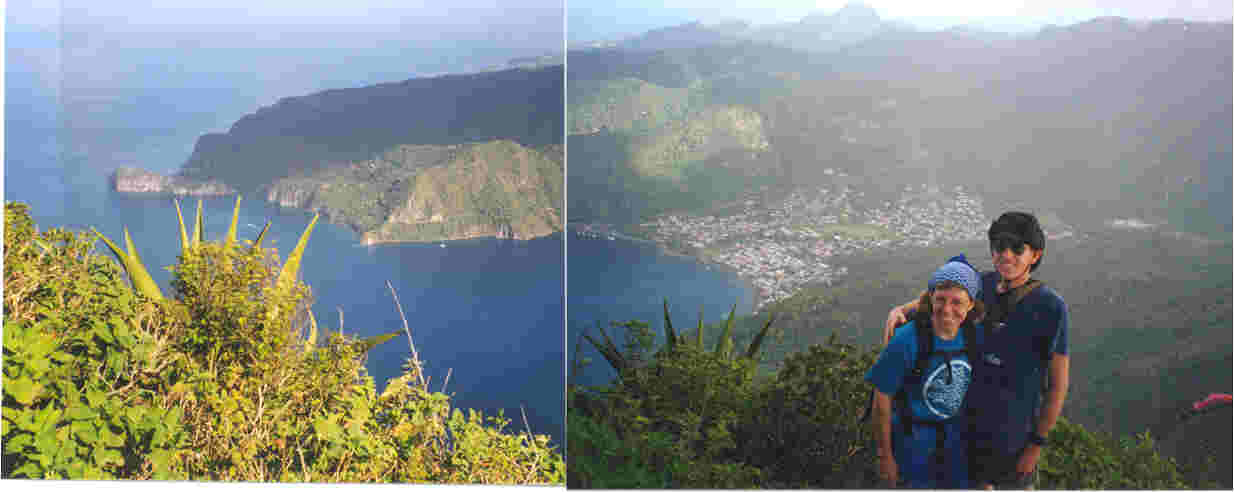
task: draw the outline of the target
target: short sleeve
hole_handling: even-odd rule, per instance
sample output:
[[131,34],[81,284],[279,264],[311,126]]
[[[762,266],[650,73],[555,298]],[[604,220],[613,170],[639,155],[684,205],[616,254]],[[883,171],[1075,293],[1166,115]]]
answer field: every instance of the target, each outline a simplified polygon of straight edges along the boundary
[[1059,297],[1054,297],[1057,304],[1058,316],[1058,322],[1054,332],[1051,344],[1051,354],[1067,355],[1068,350],[1069,311],[1064,301]]
[[909,322],[898,329],[873,366],[866,374],[865,380],[871,383],[882,393],[892,395],[899,390],[915,349],[914,322]]

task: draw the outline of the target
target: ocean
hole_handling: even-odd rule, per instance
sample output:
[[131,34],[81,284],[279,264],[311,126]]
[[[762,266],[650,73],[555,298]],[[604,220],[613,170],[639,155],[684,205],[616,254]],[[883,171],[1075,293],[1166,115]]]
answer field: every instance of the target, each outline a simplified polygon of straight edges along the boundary
[[730,269],[702,263],[694,258],[667,253],[654,244],[618,238],[610,240],[607,236],[589,237],[569,231],[567,256],[568,294],[568,331],[570,359],[585,358],[592,361],[579,372],[570,364],[568,378],[573,383],[587,385],[604,385],[614,377],[614,371],[601,355],[582,337],[583,332],[600,341],[599,328],[603,328],[619,347],[624,341],[624,332],[611,327],[611,323],[635,320],[646,322],[663,340],[663,303],[667,299],[674,328],[696,327],[701,307],[706,324],[725,320],[735,303],[738,316],[753,312],[756,292]]
[[[443,243],[361,246],[353,230],[321,220],[316,226],[303,256],[301,277],[312,289],[316,319],[332,329],[338,329],[338,308],[344,312],[343,332],[365,337],[402,328],[402,321],[386,284],[388,280],[398,293],[432,390],[440,390],[450,372],[447,390],[456,408],[477,408],[490,415],[501,409],[515,431],[524,429],[520,407],[524,408],[532,432],[551,435],[556,446],[564,444],[564,288],[563,239],[561,234],[528,241],[478,239]],[[94,228],[117,241],[126,225],[145,263],[166,294],[171,274],[162,267],[174,264],[179,248],[178,226],[171,198],[120,194],[109,190],[108,175],[124,164],[166,173],[176,170],[189,155],[197,135],[216,130],[220,117],[210,111],[223,107],[235,112],[238,104],[221,89],[129,89],[93,94],[89,116],[63,110],[54,94],[22,74],[9,71],[11,83],[6,91],[4,200],[28,203],[39,227]],[[254,239],[268,219],[272,224],[265,243],[276,247],[285,259],[312,215],[266,203],[263,196],[243,196],[238,226],[239,239]],[[366,364],[380,391],[389,378],[397,376],[410,351],[404,336],[371,350]],[[228,228],[235,197],[204,199],[204,221],[207,240],[220,240]],[[196,198],[180,203],[187,216],[195,213]],[[111,257],[101,240],[96,251]]]

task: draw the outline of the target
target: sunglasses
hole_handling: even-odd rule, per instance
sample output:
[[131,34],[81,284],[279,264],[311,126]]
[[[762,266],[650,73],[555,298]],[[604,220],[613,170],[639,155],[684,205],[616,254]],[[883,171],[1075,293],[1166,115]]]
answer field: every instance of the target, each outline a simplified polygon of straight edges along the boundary
[[994,253],[998,253],[1010,249],[1016,256],[1024,253],[1027,243],[1021,239],[1017,237],[1007,235],[1007,236],[1000,235],[994,238],[990,242],[991,249]]

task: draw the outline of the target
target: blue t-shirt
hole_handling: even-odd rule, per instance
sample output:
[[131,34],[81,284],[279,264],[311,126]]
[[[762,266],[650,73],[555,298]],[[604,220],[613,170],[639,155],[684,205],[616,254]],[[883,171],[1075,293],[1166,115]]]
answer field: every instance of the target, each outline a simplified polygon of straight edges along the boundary
[[[979,326],[974,341],[982,359],[974,364],[974,379],[969,389],[968,402],[974,413],[973,440],[979,456],[1005,461],[1017,455],[1026,444],[1028,432],[1035,431],[1036,420],[1041,404],[1043,378],[1048,371],[1049,359],[1055,354],[1067,355],[1067,336],[1069,316],[1066,304],[1059,295],[1047,286],[1041,286],[1025,296],[1003,323],[984,322]],[[987,306],[1000,302],[996,287],[1000,278],[997,272],[987,272],[982,275],[981,299]]]
[[[970,488],[965,435],[967,426],[962,410],[965,394],[972,378],[971,366],[963,351],[965,342],[962,334],[958,333],[951,341],[934,336],[935,351],[922,378],[923,383],[906,388],[910,411],[915,419],[938,421],[949,419],[945,425],[945,437],[946,469],[941,483],[937,480],[931,456],[936,444],[935,426],[921,425],[914,427],[912,437],[905,436],[899,420],[899,411],[894,411],[892,422],[893,451],[900,474],[911,488]],[[915,332],[915,322],[911,322],[899,328],[875,364],[865,376],[865,380],[873,384],[879,391],[892,396],[904,386],[906,374],[914,367],[919,353]],[[950,356],[951,373],[949,378],[943,355],[936,352],[944,350],[957,351]]]

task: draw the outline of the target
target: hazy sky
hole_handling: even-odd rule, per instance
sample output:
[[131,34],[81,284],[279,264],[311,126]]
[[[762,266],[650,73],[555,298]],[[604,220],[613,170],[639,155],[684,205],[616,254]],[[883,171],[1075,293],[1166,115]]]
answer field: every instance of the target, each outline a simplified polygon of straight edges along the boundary
[[[1136,19],[1181,18],[1190,20],[1229,21],[1234,14],[1231,0],[1186,0],[1167,2],[1156,0],[1030,0],[993,1],[973,0],[866,0],[866,4],[874,8],[882,18],[906,20],[925,28],[941,28],[960,23],[979,21],[1000,25],[1038,26],[1048,23],[1069,24],[1101,16],[1119,16]],[[621,2],[606,0],[568,0],[568,27],[570,40],[584,40],[613,34],[628,27],[636,31],[645,30],[653,20],[674,21],[654,25],[659,26],[694,20],[707,22],[734,18],[751,21],[756,24],[795,21],[814,11],[834,12],[850,0],[636,0]]]
[[6,30],[16,33],[42,31],[40,35],[10,37],[9,66],[36,73],[53,82],[62,74],[64,83],[74,87],[215,86],[223,84],[262,84],[263,99],[321,89],[392,81],[425,74],[472,71],[501,65],[513,58],[561,52],[565,18],[562,0],[119,0],[0,0],[5,9]]
[[486,23],[517,23],[522,20],[546,21],[549,16],[556,17],[555,26],[544,26],[560,31],[562,0],[459,0],[437,1],[413,0],[333,0],[329,1],[299,0],[192,0],[171,2],[146,0],[110,0],[103,2],[88,0],[17,0],[8,2],[6,17],[24,26],[51,27],[63,21],[93,23],[100,21],[115,22],[117,27],[135,29],[166,25],[199,26],[217,26],[267,24],[334,24],[380,26],[384,25],[438,23],[454,25],[482,25]]

